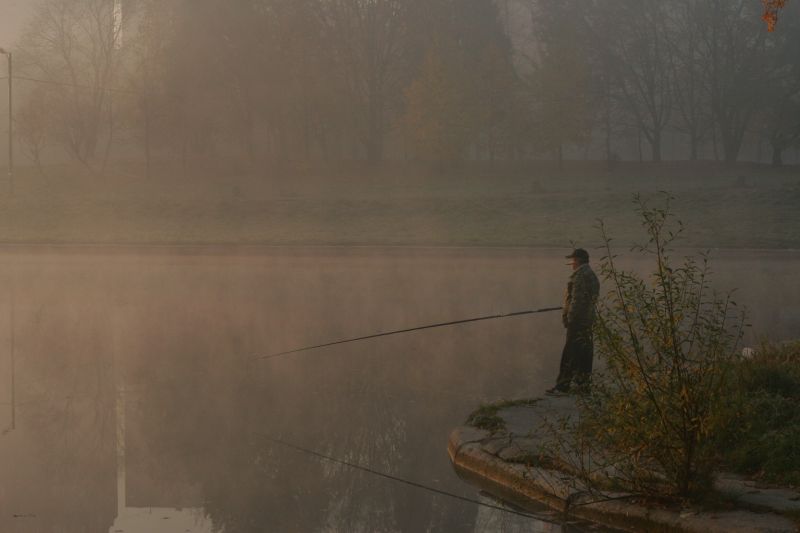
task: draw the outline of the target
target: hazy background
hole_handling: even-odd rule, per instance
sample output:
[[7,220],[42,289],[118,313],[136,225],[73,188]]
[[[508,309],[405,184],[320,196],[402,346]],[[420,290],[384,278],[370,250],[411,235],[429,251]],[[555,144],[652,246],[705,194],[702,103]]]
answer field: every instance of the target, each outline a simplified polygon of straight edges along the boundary
[[[679,196],[674,210],[689,226],[685,247],[798,248],[798,156],[800,148],[800,7],[790,1],[770,33],[757,0],[581,1],[519,0],[256,0],[232,3],[215,0],[32,0],[22,3],[4,1],[0,45],[14,53],[14,171],[0,187],[0,225],[5,243],[178,243],[564,246],[597,244],[596,218],[619,221],[615,235],[631,240],[636,223],[628,203],[632,193],[667,190]],[[0,124],[8,124],[7,84],[0,82]]]
[[23,26],[26,19],[32,11],[33,3],[25,0],[4,0],[2,4],[3,16],[0,20],[0,32],[3,36],[4,43],[9,43],[8,45],[4,45],[4,47],[8,46],[16,40],[22,31]]
[[602,254],[597,219],[605,220],[624,265],[645,273],[648,266],[626,252],[641,236],[631,197],[672,192],[674,213],[687,225],[676,256],[710,250],[717,289],[738,289],[737,301],[751,310],[746,343],[795,338],[800,324],[800,209],[800,3],[790,0],[770,33],[756,0],[0,0],[0,46],[13,52],[14,172],[7,167],[8,79],[0,79],[0,424],[0,527],[9,532],[200,531],[584,531],[590,526],[516,518],[320,461],[267,440],[271,436],[469,498],[480,496],[453,473],[445,451],[447,436],[481,402],[540,395],[554,380],[564,334],[557,313],[437,329],[261,361],[257,356],[331,340],[476,316],[560,305],[568,269],[562,256],[575,244],[588,248],[596,264]]
[[285,179],[314,170],[325,173],[365,160],[378,167],[401,161],[423,163],[442,173],[469,161],[506,163],[539,160],[605,160],[607,171],[621,161],[687,160],[797,162],[797,96],[800,29],[797,6],[789,2],[772,33],[761,19],[763,6],[756,0],[583,1],[517,0],[263,0],[231,3],[214,0],[31,0],[25,3],[3,0],[2,46],[14,52],[16,69],[14,110],[20,163],[76,162],[101,174],[126,162],[126,174],[150,176],[203,169],[219,176],[253,173]]

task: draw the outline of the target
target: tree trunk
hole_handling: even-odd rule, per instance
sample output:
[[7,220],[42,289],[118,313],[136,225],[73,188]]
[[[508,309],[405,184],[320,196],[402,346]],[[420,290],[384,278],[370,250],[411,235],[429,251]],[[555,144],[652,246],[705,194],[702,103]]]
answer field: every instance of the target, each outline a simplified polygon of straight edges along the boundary
[[105,150],[103,155],[102,168],[101,173],[105,175],[114,139],[114,125],[113,102],[109,94],[108,103],[108,130],[109,128]]
[[384,133],[383,128],[383,98],[377,88],[372,88],[368,103],[367,127],[368,137],[366,144],[368,162],[373,165],[379,163],[383,157],[383,137]]
[[370,164],[378,164],[382,159],[383,148],[382,143],[382,139],[373,137],[371,137],[367,142],[367,159]]
[[725,135],[723,131],[723,141],[724,159],[726,163],[731,164],[735,163],[738,159],[739,153],[741,146],[741,141],[738,141],[729,135]]
[[653,132],[653,139],[651,143],[652,162],[662,162],[662,140],[660,131],[657,130]]
[[717,126],[713,124],[712,131],[712,142],[714,157],[715,161],[719,161],[719,155],[717,135]]
[[643,163],[642,135],[640,127],[637,131],[637,149],[638,159],[640,164]]
[[783,165],[783,161],[782,156],[783,150],[781,147],[773,145],[772,148],[772,166],[779,167]]
[[605,99],[604,97],[605,109],[604,123],[605,129],[605,140],[606,162],[607,169],[610,170],[613,164],[612,160],[611,143],[611,135],[612,137],[611,126],[610,99],[608,84],[606,81],[605,88]]
[[150,138],[150,120],[149,101],[146,93],[143,99],[144,123],[144,136],[145,166],[145,173],[146,179],[149,179],[151,175],[151,161]]

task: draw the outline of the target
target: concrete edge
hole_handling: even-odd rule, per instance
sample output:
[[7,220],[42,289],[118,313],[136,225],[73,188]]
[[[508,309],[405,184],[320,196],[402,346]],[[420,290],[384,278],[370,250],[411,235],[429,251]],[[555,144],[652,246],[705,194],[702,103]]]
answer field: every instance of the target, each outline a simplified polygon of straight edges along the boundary
[[684,513],[663,509],[654,509],[621,500],[608,500],[593,503],[586,493],[574,489],[573,479],[562,472],[507,462],[483,450],[482,443],[497,438],[488,432],[469,427],[461,427],[453,430],[448,440],[448,454],[456,472],[460,477],[499,498],[533,512],[543,504],[567,516],[598,523],[609,527],[630,531],[709,533],[719,533],[759,531],[778,533],[799,531],[797,526],[787,518],[773,513],[755,513],[742,510],[713,513]]

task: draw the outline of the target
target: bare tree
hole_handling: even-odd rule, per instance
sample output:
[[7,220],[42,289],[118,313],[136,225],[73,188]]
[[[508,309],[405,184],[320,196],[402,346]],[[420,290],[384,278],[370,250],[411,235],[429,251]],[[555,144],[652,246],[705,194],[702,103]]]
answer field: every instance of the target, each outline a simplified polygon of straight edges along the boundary
[[689,160],[698,160],[699,149],[713,125],[711,116],[709,96],[705,80],[705,61],[700,49],[703,29],[699,22],[698,12],[702,0],[678,0],[673,3],[668,13],[666,37],[670,50],[669,57],[671,72],[673,98],[679,119],[675,127],[689,137]]
[[[772,147],[772,165],[777,166],[783,165],[783,153],[791,147],[800,145],[800,57],[797,53],[800,42],[800,22],[795,15],[785,18],[786,26],[782,26],[780,31],[770,35],[771,46],[765,59],[770,66],[770,78],[764,89],[765,93],[758,119],[762,128],[763,135]],[[800,13],[797,4],[785,9],[793,9],[793,15]]]
[[369,161],[376,162],[383,158],[385,134],[392,122],[390,114],[399,104],[406,73],[403,63],[405,58],[404,51],[408,31],[407,16],[411,2],[403,0],[317,0],[316,11],[324,29],[326,45],[347,89],[356,129]]
[[44,0],[37,6],[34,17],[23,38],[22,64],[25,73],[53,84],[52,95],[53,128],[58,139],[76,159],[88,165],[96,156],[102,137],[111,135],[113,127],[110,121],[111,105],[110,92],[121,61],[120,39],[123,26],[113,3],[105,0]]
[[42,176],[45,176],[42,164],[42,158],[43,152],[48,142],[48,129],[50,125],[49,111],[53,108],[46,102],[49,92],[46,88],[38,87],[15,112],[15,136],[18,140],[27,154],[34,163]]
[[670,51],[666,36],[664,3],[654,0],[620,0],[611,5],[605,4],[603,17],[613,17],[616,30],[609,45],[616,64],[615,69],[618,83],[627,108],[636,120],[638,130],[650,144],[652,160],[657,162],[662,160],[662,143],[663,133],[670,121],[673,107],[672,78],[670,68]]
[[707,87],[709,92],[711,109],[716,126],[721,138],[725,161],[731,163],[738,159],[745,134],[751,125],[753,118],[764,98],[764,87],[769,84],[770,70],[766,60],[766,33],[760,25],[754,7],[745,0],[710,0],[702,4],[702,9],[698,11],[698,19],[706,30],[701,34]]

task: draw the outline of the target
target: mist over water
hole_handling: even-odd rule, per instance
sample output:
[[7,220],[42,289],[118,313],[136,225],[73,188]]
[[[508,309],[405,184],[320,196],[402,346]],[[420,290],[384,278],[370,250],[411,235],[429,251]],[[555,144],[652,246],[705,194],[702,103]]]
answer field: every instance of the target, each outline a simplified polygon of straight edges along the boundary
[[[0,341],[4,360],[0,375],[3,427],[10,427],[9,357],[13,346],[16,369],[16,428],[0,437],[1,531],[108,531],[120,513],[117,497],[119,398],[124,397],[125,512],[153,508],[180,508],[193,517],[195,530],[254,531],[485,531],[530,527],[528,519],[511,517],[320,460],[270,441],[276,438],[370,468],[474,499],[475,491],[455,476],[445,453],[446,436],[481,401],[541,395],[556,375],[563,333],[558,313],[504,319],[403,334],[263,360],[257,356],[343,338],[437,322],[560,304],[568,269],[561,250],[486,249],[324,248],[33,248],[6,248],[0,256],[0,282],[7,290],[0,312]],[[740,287],[738,301],[750,307],[753,326],[748,343],[761,334],[784,339],[800,326],[800,288],[792,284],[800,256],[793,252],[719,252],[713,260],[718,288]],[[177,516],[158,531],[175,531]],[[558,531],[560,526],[540,525],[546,531]]]
[[[795,338],[800,330],[800,54],[800,1],[692,0],[0,0],[0,533],[155,533],[584,531],[584,524],[561,525],[545,508],[535,521],[400,483],[313,456],[311,451],[456,495],[497,504],[455,475],[446,452],[447,435],[483,402],[541,396],[556,378],[565,333],[558,312],[471,323],[367,340],[266,359],[270,354],[352,337],[468,318],[561,305],[569,270],[564,257],[569,242],[588,249],[597,265],[598,219],[607,222],[618,244],[642,235],[633,195],[662,206],[664,189],[676,197],[668,210],[686,223],[681,246],[713,248],[714,285],[750,310],[745,345]],[[620,265],[646,274],[647,265],[622,251]]]

